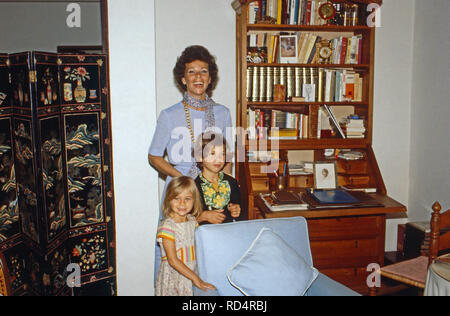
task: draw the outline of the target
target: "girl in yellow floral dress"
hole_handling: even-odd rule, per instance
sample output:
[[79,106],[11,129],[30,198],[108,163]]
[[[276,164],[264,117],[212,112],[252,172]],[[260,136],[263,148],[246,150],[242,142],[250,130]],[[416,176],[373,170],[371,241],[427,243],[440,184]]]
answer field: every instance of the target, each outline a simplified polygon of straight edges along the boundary
[[236,179],[226,174],[222,171],[227,159],[227,144],[225,139],[222,135],[211,132],[205,132],[200,136],[195,145],[194,154],[198,166],[202,171],[199,176],[194,180],[200,193],[203,207],[203,212],[197,219],[200,224],[206,222],[216,224],[235,221],[243,218],[240,203],[240,192],[239,185]]

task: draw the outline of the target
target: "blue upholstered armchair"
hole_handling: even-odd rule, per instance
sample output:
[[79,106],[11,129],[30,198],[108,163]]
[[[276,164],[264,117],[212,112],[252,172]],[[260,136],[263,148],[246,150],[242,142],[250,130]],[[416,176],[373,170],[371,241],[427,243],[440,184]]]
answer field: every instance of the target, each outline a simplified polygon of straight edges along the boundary
[[[214,285],[217,290],[204,292],[194,287],[194,295],[201,296],[209,296],[213,295],[228,296],[256,295],[260,296],[281,295],[338,296],[354,296],[359,294],[320,273],[313,266],[306,220],[301,217],[245,221],[216,225],[204,225],[199,227],[196,232],[196,251],[199,276],[205,281]],[[271,277],[277,278],[271,283]]]

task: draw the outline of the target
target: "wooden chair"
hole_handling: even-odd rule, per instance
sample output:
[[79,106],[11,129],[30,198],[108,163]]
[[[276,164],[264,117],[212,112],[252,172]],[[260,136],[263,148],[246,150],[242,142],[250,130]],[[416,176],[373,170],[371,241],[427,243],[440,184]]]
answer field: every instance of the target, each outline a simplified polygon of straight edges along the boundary
[[[380,269],[381,276],[400,282],[409,286],[413,286],[421,289],[425,288],[426,279],[428,267],[433,261],[436,258],[444,253],[450,252],[450,209],[441,214],[441,205],[437,202],[435,202],[432,207],[433,211],[430,223],[431,232],[430,235],[430,248],[428,256],[420,256],[416,258],[385,266]],[[377,294],[377,287],[369,287],[369,295],[374,296]]]

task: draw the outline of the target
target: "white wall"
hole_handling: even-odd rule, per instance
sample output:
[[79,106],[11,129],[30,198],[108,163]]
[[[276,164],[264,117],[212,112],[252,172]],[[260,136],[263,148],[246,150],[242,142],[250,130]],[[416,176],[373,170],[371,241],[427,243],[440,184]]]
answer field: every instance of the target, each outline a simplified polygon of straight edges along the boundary
[[111,99],[113,145],[117,254],[118,295],[153,295],[154,243],[156,233],[158,214],[157,173],[147,165],[147,149],[156,124],[155,61],[154,0],[109,0],[109,24]]
[[0,2],[0,52],[7,53],[11,53],[34,50],[39,51],[56,52],[57,45],[101,45],[101,23],[100,6],[99,2],[95,3],[80,3],[81,10],[80,14],[81,28],[69,28],[66,23],[67,16],[71,13],[66,11],[68,3],[46,2]]
[[[408,0],[385,0],[381,9],[381,27],[376,28],[375,59],[375,67],[373,129],[373,147],[386,187],[389,196],[408,207],[409,172],[410,168],[411,106],[412,74],[414,23],[414,1]],[[396,250],[397,232],[397,225],[407,220],[388,220],[386,228],[386,250]]]
[[409,220],[430,220],[431,205],[436,201],[440,202],[444,210],[450,209],[450,131],[449,127],[450,111],[450,17],[450,1],[446,0],[416,0],[416,9],[414,29],[415,35],[413,45],[414,57],[413,64],[411,116],[411,163],[409,180],[410,184],[409,193]]
[[236,87],[235,83],[236,73],[235,40],[236,42],[235,14],[230,0],[166,0],[155,2],[156,57],[157,63],[156,67],[157,81],[157,106],[158,112],[180,101],[182,97],[174,82],[172,71],[175,65],[177,58],[186,47],[192,45],[203,45],[215,56],[219,71],[219,81],[213,93],[213,98],[216,102],[229,107],[231,112],[233,122],[235,122],[236,114]]

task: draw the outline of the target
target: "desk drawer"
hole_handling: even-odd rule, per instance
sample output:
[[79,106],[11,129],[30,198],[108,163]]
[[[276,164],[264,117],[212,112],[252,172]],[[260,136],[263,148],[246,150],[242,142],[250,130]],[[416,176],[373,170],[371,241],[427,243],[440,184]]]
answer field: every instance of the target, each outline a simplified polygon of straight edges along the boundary
[[354,161],[348,160],[344,160],[338,159],[337,162],[337,172],[339,173],[352,174],[366,174],[368,170],[368,161],[366,160],[352,160]]
[[312,175],[290,175],[289,178],[289,187],[292,188],[311,188],[314,186],[314,182],[313,177]]
[[251,182],[253,191],[269,191],[269,178],[265,177],[252,177]]
[[308,230],[311,242],[314,241],[339,240],[352,239],[354,240],[364,238],[373,238],[377,237],[384,232],[384,216],[348,216],[350,217],[345,217],[321,219],[308,219]]
[[369,261],[379,256],[379,240],[375,238],[373,239],[343,240],[331,241],[311,242],[311,250],[314,263],[322,267],[328,266],[333,267],[344,266],[363,266],[372,263]]
[[353,175],[352,176],[344,175],[338,175],[338,186],[362,187],[368,187],[370,182],[370,177],[366,175],[361,175],[357,176]]
[[322,269],[319,271],[334,280],[347,286],[348,287],[352,288],[357,291],[361,289],[363,294],[367,289],[366,281],[369,274],[364,266],[364,268],[354,268],[332,269]]

